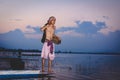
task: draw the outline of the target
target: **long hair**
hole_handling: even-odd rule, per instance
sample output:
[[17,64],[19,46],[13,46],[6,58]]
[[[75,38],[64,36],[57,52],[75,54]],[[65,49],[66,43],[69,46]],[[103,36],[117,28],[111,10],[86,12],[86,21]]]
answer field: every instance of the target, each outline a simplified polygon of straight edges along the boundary
[[56,18],[53,16],[49,17],[49,18],[46,24],[45,25],[51,24],[51,23],[52,20],[56,21]]
[[[51,24],[51,21],[54,20],[56,21],[56,18],[53,16],[51,16],[48,20],[46,24],[45,23],[44,27],[47,25]],[[42,37],[41,42],[44,43],[46,38],[46,29],[45,29]],[[55,30],[55,25],[54,28]]]

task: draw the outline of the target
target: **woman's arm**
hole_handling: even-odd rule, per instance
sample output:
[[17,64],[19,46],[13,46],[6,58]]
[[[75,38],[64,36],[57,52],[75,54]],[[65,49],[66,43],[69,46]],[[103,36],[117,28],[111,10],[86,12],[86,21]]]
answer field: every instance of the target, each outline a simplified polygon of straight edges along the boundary
[[43,31],[47,28],[47,25],[46,25],[42,27],[41,26],[40,30]]

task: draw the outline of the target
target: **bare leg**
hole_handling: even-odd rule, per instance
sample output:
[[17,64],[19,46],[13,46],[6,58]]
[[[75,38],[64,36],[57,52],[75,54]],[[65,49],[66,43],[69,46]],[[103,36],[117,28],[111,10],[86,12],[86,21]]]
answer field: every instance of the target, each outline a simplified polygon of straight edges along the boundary
[[52,64],[52,60],[48,59],[48,72],[52,72],[52,66],[51,68]]
[[46,59],[42,58],[42,72],[46,71],[44,70],[45,60]]

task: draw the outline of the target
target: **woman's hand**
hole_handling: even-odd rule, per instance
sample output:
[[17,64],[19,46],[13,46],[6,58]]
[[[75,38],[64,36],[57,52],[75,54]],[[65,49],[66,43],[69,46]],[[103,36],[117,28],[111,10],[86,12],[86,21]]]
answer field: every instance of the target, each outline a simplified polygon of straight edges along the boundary
[[41,26],[40,30],[43,31],[47,28],[47,25],[42,27]]

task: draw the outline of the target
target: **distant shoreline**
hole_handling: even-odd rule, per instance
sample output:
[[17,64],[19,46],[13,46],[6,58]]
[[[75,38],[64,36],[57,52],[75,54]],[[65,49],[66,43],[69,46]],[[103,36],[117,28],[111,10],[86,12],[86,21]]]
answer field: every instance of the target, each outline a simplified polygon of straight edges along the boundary
[[[54,53],[59,54],[97,54],[110,55],[120,55],[120,52],[75,52],[67,51],[69,52],[65,51],[57,51]],[[18,49],[10,49],[0,48],[0,52],[19,52],[17,53],[26,52],[30,52],[41,53],[41,50],[29,49],[31,50]],[[41,56],[38,54],[25,54],[23,55],[28,55],[33,56],[31,55]]]

